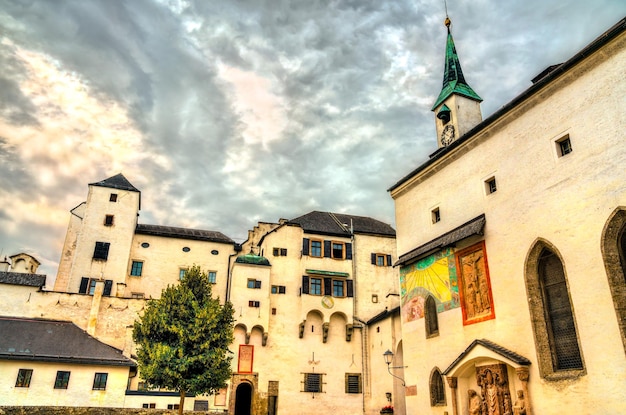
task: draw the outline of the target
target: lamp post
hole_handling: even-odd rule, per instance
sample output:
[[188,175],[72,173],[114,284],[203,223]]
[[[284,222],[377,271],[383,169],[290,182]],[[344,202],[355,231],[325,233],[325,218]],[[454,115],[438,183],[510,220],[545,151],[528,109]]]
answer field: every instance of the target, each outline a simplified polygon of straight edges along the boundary
[[387,350],[387,351],[383,353],[384,360],[388,368],[388,371],[391,376],[396,378],[400,380],[401,381],[403,386],[406,386],[405,382],[402,378],[391,373],[391,369],[397,369],[407,367],[405,366],[396,366],[392,367],[389,365],[393,362],[394,353],[389,350]]

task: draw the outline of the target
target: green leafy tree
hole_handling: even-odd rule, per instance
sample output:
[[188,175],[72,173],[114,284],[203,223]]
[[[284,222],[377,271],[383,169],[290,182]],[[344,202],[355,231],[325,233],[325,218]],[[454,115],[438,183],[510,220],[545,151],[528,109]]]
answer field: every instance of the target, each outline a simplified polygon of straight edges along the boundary
[[180,393],[179,415],[183,412],[185,395],[189,393],[196,394],[212,393],[225,386],[225,382],[230,378],[232,354],[228,348],[233,340],[233,307],[228,301],[222,306],[218,298],[212,298],[212,288],[206,273],[195,265],[186,274],[180,284],[166,287],[162,292],[161,298],[148,302],[142,316],[134,323],[133,338],[138,347],[137,356],[141,376],[150,386],[174,390]]

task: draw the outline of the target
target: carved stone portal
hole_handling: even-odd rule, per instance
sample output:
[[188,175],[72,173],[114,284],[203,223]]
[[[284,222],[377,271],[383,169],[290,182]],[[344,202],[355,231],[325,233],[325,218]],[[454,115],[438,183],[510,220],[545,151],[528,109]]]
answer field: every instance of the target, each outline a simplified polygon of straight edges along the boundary
[[482,410],[481,415],[513,415],[510,391],[508,379],[507,368],[505,364],[493,364],[495,365],[481,366],[476,368],[477,385],[481,388],[482,400]]

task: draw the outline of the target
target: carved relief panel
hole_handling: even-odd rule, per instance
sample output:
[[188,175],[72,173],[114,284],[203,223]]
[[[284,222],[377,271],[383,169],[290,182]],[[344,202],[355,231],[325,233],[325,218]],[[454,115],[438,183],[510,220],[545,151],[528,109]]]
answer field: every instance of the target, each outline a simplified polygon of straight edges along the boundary
[[460,287],[459,292],[461,301],[463,318],[463,324],[467,325],[495,318],[495,312],[493,304],[485,246],[484,241],[456,253],[456,264],[459,283]]

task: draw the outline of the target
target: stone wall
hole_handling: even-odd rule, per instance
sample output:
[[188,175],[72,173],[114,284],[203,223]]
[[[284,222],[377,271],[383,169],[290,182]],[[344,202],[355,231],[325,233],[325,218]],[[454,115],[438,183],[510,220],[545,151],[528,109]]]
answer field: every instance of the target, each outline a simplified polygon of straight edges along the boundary
[[[106,408],[88,407],[0,407],[0,415],[164,415],[177,414],[179,410],[149,409]],[[212,415],[218,414],[223,415],[223,412],[212,412],[208,413],[202,412],[191,412]]]

